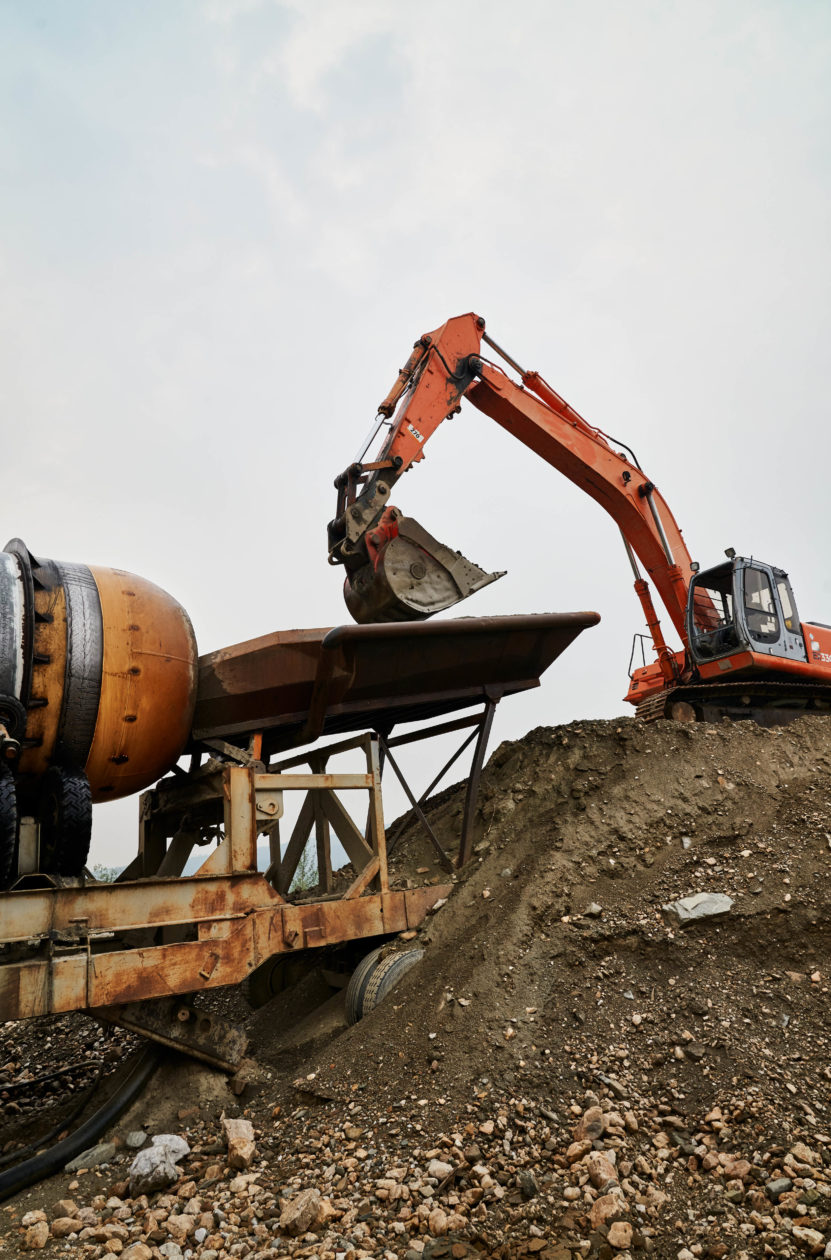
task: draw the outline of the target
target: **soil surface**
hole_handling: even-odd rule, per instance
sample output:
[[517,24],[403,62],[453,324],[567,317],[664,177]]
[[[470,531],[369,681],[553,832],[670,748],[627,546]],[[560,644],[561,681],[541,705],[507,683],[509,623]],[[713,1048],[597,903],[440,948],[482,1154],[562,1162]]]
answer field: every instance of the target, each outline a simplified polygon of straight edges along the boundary
[[[739,1257],[831,1255],[831,894],[831,722],[818,717],[767,730],[749,723],[685,725],[623,719],[539,729],[496,750],[483,774],[473,860],[417,934],[390,942],[390,950],[424,949],[424,955],[377,1008],[347,1027],[343,992],[333,994],[328,969],[311,971],[252,1014],[237,990],[212,996],[211,1004],[247,1024],[257,1078],[236,1098],[220,1076],[171,1060],[110,1137],[117,1146],[107,1163],[36,1186],[0,1208],[1,1254],[37,1249],[138,1260],[246,1256],[520,1257]],[[66,1019],[6,1027],[6,1081],[128,1046],[99,1040],[90,1021]],[[178,1181],[160,1193],[131,1198],[126,1134],[182,1134],[190,1145]],[[449,881],[414,818],[389,827],[395,885]],[[428,813],[432,827],[449,851],[457,845],[465,785],[442,793]],[[4,1139],[24,1141],[30,1103],[0,1081]],[[667,905],[702,893],[722,895],[722,912],[682,927]],[[255,1147],[247,1163],[231,1155],[221,1113],[251,1122]]]

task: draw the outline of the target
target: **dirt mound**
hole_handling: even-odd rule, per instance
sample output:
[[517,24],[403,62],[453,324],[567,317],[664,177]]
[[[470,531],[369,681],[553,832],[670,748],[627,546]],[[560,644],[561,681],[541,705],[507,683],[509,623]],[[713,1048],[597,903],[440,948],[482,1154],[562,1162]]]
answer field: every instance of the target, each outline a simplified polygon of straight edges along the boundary
[[[632,719],[539,730],[496,750],[483,776],[473,867],[420,935],[429,948],[425,962],[400,984],[396,997],[338,1042],[334,1072],[353,1081],[372,1067],[373,1088],[395,1092],[416,1079],[441,1083],[443,1093],[484,1073],[519,1087],[551,1082],[551,1068],[568,1056],[569,1037],[596,1039],[598,1050],[623,1035],[649,1047],[651,1080],[663,1054],[703,1097],[709,1083],[747,1068],[749,1047],[765,1045],[778,1064],[795,1040],[817,1068],[822,1067],[828,989],[807,978],[829,960],[828,870],[831,859],[831,729],[824,719],[805,719],[787,728],[763,729],[750,723],[688,726],[665,722],[646,727]],[[661,910],[668,901],[704,892],[727,894],[734,903],[725,919],[680,931]],[[395,871],[435,865],[430,846],[411,821],[396,852]],[[429,818],[441,841],[451,847],[461,806],[461,790],[447,794]],[[673,1055],[678,1021],[712,1042],[712,1053],[698,1062]],[[768,985],[771,995],[760,1002],[751,988]],[[788,978],[789,972],[807,977],[805,985]],[[517,1035],[504,1036],[509,1021]]]
[[[831,964],[828,870],[831,859],[831,726],[823,719],[804,719],[786,728],[763,729],[749,723],[689,726],[621,720],[538,730],[495,751],[483,777],[474,862],[418,936],[426,956],[379,1009],[302,1065],[306,1091],[349,1107],[380,1139],[430,1145],[429,1134],[460,1132],[459,1149],[494,1142],[515,1202],[491,1212],[480,1245],[494,1248],[542,1217],[563,1246],[613,1249],[588,1216],[598,1195],[584,1167],[567,1164],[577,1114],[591,1106],[630,1113],[637,1128],[622,1139],[621,1163],[637,1180],[661,1195],[660,1223],[643,1202],[637,1245],[674,1258],[686,1240],[701,1254],[791,1252],[794,1227],[828,1229],[830,1200],[809,1184],[805,1201],[784,1226],[764,1189],[795,1142],[817,1148],[825,1195],[831,1154],[828,988]],[[432,849],[415,822],[407,819],[393,866],[398,879],[440,877]],[[733,902],[728,914],[682,930],[663,908],[667,902],[701,893],[726,894]],[[517,1177],[524,1164],[516,1135],[537,1153],[532,1167],[550,1180],[550,1198],[525,1207]],[[457,838],[463,798],[462,787],[445,793],[429,817],[447,847]],[[726,1197],[722,1163],[715,1183],[705,1161],[714,1149],[752,1169]]]
[[[785,728],[763,729],[748,723],[688,726],[623,719],[540,729],[495,751],[483,775],[472,861],[415,939],[392,941],[391,948],[424,948],[424,958],[374,1012],[345,1031],[342,1004],[314,1005],[330,991],[319,973],[307,976],[249,1019],[252,1047],[264,1070],[250,1099],[205,1097],[188,1134],[194,1153],[183,1165],[181,1198],[200,1205],[199,1232],[188,1236],[191,1255],[377,1256],[420,1260],[481,1255],[566,1260],[596,1257],[831,1256],[831,1022],[827,1011],[831,965],[831,722],[806,718]],[[397,885],[448,880],[417,821],[402,818],[390,870]],[[250,1179],[221,1170],[221,1108],[239,1108],[254,1122],[259,1154]],[[174,1186],[167,1199],[120,1207],[128,1237],[156,1249],[182,1213]],[[430,806],[430,823],[448,850],[457,846],[465,789],[458,784]],[[324,1204],[318,1225],[293,1238],[279,1224],[284,1207],[309,1190]],[[699,894],[719,894],[718,913],[683,928],[668,905]],[[153,1090],[181,1098],[181,1079],[160,1075]],[[306,1016],[295,1037],[284,1034],[293,1012]],[[100,1194],[92,1201],[103,1222],[110,1207]],[[80,1202],[85,1183],[68,1187]]]

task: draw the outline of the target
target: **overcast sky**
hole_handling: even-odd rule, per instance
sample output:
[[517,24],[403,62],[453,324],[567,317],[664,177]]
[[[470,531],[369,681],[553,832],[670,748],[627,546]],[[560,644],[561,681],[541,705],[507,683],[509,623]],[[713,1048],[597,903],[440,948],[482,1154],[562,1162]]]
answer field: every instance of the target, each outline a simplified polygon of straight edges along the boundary
[[[343,622],[339,571],[326,566],[325,524],[334,511],[333,476],[350,461],[414,340],[452,315],[475,309],[525,367],[538,369],[587,419],[629,443],[674,510],[693,555],[706,568],[729,546],[789,569],[802,616],[831,622],[829,377],[831,10],[818,0],[552,1],[254,0],[0,0],[0,354],[5,408],[1,529],[48,557],[129,568],[163,585],[189,609],[202,652],[275,629]],[[433,438],[425,463],[403,480],[394,500],[445,542],[508,576],[458,609],[467,614],[596,609],[603,616],[533,695],[503,704],[494,736],[517,736],[534,725],[621,714],[632,634],[644,628],[618,531],[597,505],[471,407]],[[135,802],[96,810],[95,861],[133,852]]]

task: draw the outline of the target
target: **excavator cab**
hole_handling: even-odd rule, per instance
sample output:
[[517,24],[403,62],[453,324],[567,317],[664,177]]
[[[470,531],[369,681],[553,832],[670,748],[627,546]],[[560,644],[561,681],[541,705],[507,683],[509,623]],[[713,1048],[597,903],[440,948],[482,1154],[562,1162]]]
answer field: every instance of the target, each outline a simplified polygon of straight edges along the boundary
[[742,651],[806,661],[807,654],[791,586],[784,571],[754,560],[732,555],[726,563],[696,575],[690,586],[687,610],[687,629],[690,652],[694,661],[701,664]]

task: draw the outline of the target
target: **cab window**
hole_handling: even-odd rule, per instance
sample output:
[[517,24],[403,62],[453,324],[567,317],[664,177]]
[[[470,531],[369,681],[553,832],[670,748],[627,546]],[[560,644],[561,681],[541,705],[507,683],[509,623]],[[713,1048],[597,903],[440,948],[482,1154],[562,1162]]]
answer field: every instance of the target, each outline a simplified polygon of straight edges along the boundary
[[693,584],[691,604],[690,632],[695,653],[698,658],[711,658],[726,654],[738,646],[738,639],[734,623],[732,566],[725,565],[701,575]]
[[784,578],[777,578],[777,589],[786,629],[793,634],[799,630],[799,621],[789,582]]
[[768,575],[760,569],[749,568],[744,571],[744,599],[746,624],[751,638],[758,642],[769,643],[777,641],[780,636],[780,626],[773,589]]

